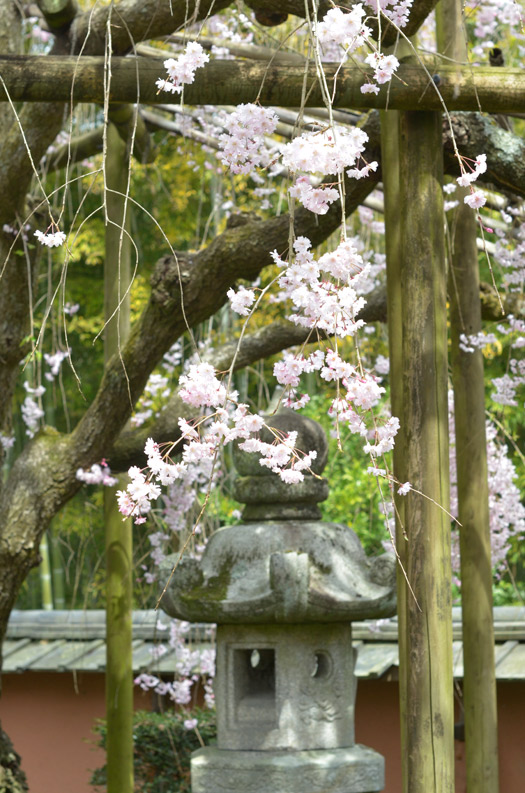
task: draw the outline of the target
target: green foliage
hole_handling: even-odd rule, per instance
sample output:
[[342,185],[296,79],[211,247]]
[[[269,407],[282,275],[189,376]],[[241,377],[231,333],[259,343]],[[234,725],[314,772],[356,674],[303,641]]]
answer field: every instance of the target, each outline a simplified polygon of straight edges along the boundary
[[494,606],[521,606],[525,605],[525,586],[523,583],[517,584],[516,582],[505,580],[500,580],[493,585],[493,602]]
[[[215,713],[207,709],[196,709],[191,711],[171,711],[160,713],[137,711],[134,715],[133,735],[134,743],[134,768],[136,793],[191,793],[190,775],[190,754],[201,746],[214,742],[216,734]],[[94,730],[98,737],[97,744],[105,749],[106,741],[106,722],[100,719]],[[90,783],[97,786],[105,786],[106,766],[94,772]],[[198,718],[198,728],[188,730],[184,725],[184,721],[190,718]]]
[[[323,426],[329,439],[329,450],[328,463],[323,475],[328,481],[330,490],[328,500],[321,505],[323,520],[346,523],[356,532],[367,554],[382,553],[382,542],[388,539],[384,519],[380,511],[381,495],[376,478],[366,475],[366,469],[369,463],[362,449],[362,437],[346,432],[341,439],[343,451],[338,450],[337,440],[331,436],[332,424],[326,413],[326,400],[320,396],[313,396],[304,412]],[[385,498],[389,499],[389,492],[384,492]]]

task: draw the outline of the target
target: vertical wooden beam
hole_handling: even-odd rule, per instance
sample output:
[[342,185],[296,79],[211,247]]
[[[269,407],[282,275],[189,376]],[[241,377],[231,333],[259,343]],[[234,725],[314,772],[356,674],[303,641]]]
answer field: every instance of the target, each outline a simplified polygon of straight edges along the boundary
[[[449,276],[450,325],[452,377],[454,396],[458,506],[460,529],[461,580],[464,670],[463,695],[466,749],[467,793],[498,793],[498,738],[492,595],[492,576],[485,420],[485,389],[481,349],[467,354],[458,348],[460,334],[478,334],[482,328],[479,294],[479,270],[477,244],[477,221],[474,211],[463,203],[469,189],[457,188],[459,204],[450,221],[451,257]],[[461,0],[441,0],[436,14],[439,51],[459,62],[467,59]]]
[[458,504],[458,517],[461,524],[460,535],[461,581],[464,677],[463,694],[465,728],[467,793],[497,793],[499,789],[498,776],[498,740],[492,594],[492,570],[488,495],[483,357],[480,349],[467,354],[458,348],[460,333],[475,334],[481,330],[478,257],[476,243],[476,222],[473,210],[463,204],[456,210],[454,235],[450,286],[450,326],[452,375],[454,395]]
[[401,236],[404,259],[401,277],[402,309],[404,410],[402,429],[408,481],[423,494],[409,493],[405,504],[405,524],[407,535],[407,573],[414,596],[407,595],[407,695],[406,760],[408,793],[454,793],[452,637],[450,547],[450,521],[443,509],[448,509],[449,499],[447,383],[446,279],[442,182],[442,131],[440,114],[409,111],[400,113]]
[[[387,270],[387,313],[390,369],[389,374],[391,412],[404,426],[403,405],[403,384],[402,301],[401,276],[403,257],[401,242],[401,217],[399,161],[399,111],[381,111],[381,151]],[[407,661],[406,648],[407,626],[406,611],[408,590],[405,575],[407,559],[404,520],[405,497],[399,496],[394,489],[396,547],[399,563],[397,567],[397,604],[398,626],[400,722],[403,778],[403,791],[406,792],[407,775],[406,769]],[[393,475],[401,482],[406,482],[406,473],[404,443],[404,432],[397,436],[393,452]]]
[[[106,630],[107,652],[106,675],[107,767],[107,793],[134,793],[133,768],[133,683],[132,660],[132,525],[130,519],[123,520],[117,508],[116,489],[126,487],[126,476],[116,488],[106,488],[104,494],[104,509],[106,540]],[[105,354],[106,361],[118,352],[129,331],[129,299],[122,301],[130,279],[130,243],[126,234],[121,232],[122,227],[129,231],[129,206],[125,217],[124,195],[127,189],[128,157],[125,145],[113,124],[109,124],[107,131],[107,154],[105,166],[106,183],[107,221],[105,233]],[[118,312],[110,319],[116,308]]]

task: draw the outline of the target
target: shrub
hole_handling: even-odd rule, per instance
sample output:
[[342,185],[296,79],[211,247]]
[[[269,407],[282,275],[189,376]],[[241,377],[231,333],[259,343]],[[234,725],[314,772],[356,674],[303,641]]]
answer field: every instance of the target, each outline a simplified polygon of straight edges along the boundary
[[[213,743],[216,735],[215,711],[195,709],[190,712],[184,711],[158,713],[146,711],[137,711],[134,715],[134,727],[133,731],[135,787],[136,793],[190,793],[190,754],[202,745],[198,738],[199,734],[203,744]],[[106,743],[106,721],[100,720],[94,729],[98,737],[97,743],[105,749]],[[91,781],[91,785],[106,786],[106,765],[94,772]],[[190,718],[198,718],[198,735],[195,729],[186,729],[184,722]]]

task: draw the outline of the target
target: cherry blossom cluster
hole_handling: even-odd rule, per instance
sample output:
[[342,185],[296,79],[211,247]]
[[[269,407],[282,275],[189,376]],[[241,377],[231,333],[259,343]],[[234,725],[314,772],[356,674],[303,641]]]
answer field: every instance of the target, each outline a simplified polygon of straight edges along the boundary
[[140,426],[149,418],[153,416],[153,404],[155,399],[166,399],[171,393],[168,383],[167,377],[157,373],[151,374],[145,387],[144,392],[139,404],[139,408],[130,419],[133,426]]
[[[119,510],[125,517],[134,517],[135,524],[145,523],[145,516],[150,512],[152,504],[161,494],[161,487],[149,478],[138,466],[133,466],[127,471],[131,481],[127,486],[126,491],[117,491],[117,498]],[[167,484],[176,478],[176,468],[169,472],[162,466],[160,477],[162,483]],[[157,468],[157,458],[161,456],[156,454],[148,456],[148,463]],[[147,447],[151,447],[152,440],[148,438]]]
[[380,9],[386,18],[390,20],[400,28],[404,27],[408,21],[410,10],[413,4],[413,0],[367,0],[367,4],[373,9],[376,15]]
[[[321,48],[321,55],[326,59],[336,60],[342,63],[353,53],[365,44],[370,44],[372,31],[364,22],[366,14],[362,3],[354,5],[348,14],[337,8],[329,10],[323,19],[317,26],[315,32]],[[362,93],[379,93],[379,86],[391,80],[399,65],[398,59],[393,55],[386,55],[376,50],[365,58],[365,62],[374,69],[375,84],[368,81],[360,89]],[[384,15],[400,27],[406,24],[413,0],[380,0],[379,4]],[[378,0],[371,0],[368,4],[378,11]]]
[[44,417],[44,411],[36,400],[45,393],[45,389],[42,385],[32,388],[27,381],[24,381],[24,387],[28,395],[25,399],[21,407],[22,418],[26,426],[26,433],[31,439],[38,430],[40,419]]
[[[291,264],[284,262],[276,251],[271,254],[274,262],[285,270],[278,282],[284,297],[290,300],[295,310],[288,318],[296,324],[325,331],[341,338],[354,335],[357,330],[364,325],[364,321],[356,318],[365,303],[365,299],[357,294],[356,288],[361,278],[367,275],[367,267],[350,240],[342,242],[333,252],[323,254],[317,263],[310,250],[311,244],[306,237],[298,237],[294,243],[295,261]],[[325,276],[331,276],[336,281],[328,280]]]
[[[490,530],[491,536],[492,568],[497,573],[503,571],[512,536],[525,534],[525,508],[520,499],[520,491],[515,482],[517,475],[514,465],[508,456],[506,444],[498,442],[496,427],[488,420],[486,426]],[[457,488],[457,479],[453,395],[449,392],[450,473],[451,490],[450,512],[456,517],[458,513]],[[452,530],[452,561],[454,573],[458,574],[460,569],[459,538],[457,529]],[[461,583],[456,578],[456,584]]]
[[0,432],[0,445],[4,451],[8,451],[11,447],[12,448],[15,442],[15,436],[7,436]]
[[365,62],[374,69],[374,73],[373,77],[377,84],[366,82],[360,89],[362,93],[379,93],[379,86],[391,80],[393,75],[399,66],[399,60],[393,55],[385,55],[377,51],[372,53],[365,58]]
[[66,302],[63,307],[63,311],[65,315],[71,316],[75,315],[79,310],[81,306],[77,303],[73,304],[69,302]]
[[[355,167],[363,154],[368,138],[367,134],[356,127],[349,129],[337,126],[318,132],[305,132],[283,147],[282,162],[292,173],[305,172],[311,175],[317,174],[326,175],[340,175],[347,169],[347,176],[355,178],[362,178],[377,168],[377,162],[366,164],[361,168]],[[300,175],[290,190],[291,195],[297,198],[307,209],[318,214],[325,214],[331,204],[339,198],[339,191],[325,184],[316,188],[306,176]]]
[[325,175],[343,173],[345,169],[355,165],[363,153],[368,137],[364,131],[356,127],[346,128],[335,124],[334,128],[318,132],[306,132],[295,138],[283,148],[282,160],[284,165],[294,172],[303,171],[313,174],[318,173]]
[[481,349],[490,344],[495,344],[498,340],[496,334],[492,333],[485,333],[483,331],[477,334],[460,334],[459,341],[459,348],[464,352],[473,353],[477,349]]
[[186,403],[195,407],[216,407],[224,405],[226,401],[227,393],[225,388],[216,376],[214,367],[210,364],[206,362],[199,363],[190,365],[188,373],[181,376],[179,383],[181,387],[180,392],[180,396]]
[[[495,259],[503,270],[503,285],[511,291],[522,292],[525,288],[525,223],[520,223],[517,227],[512,229],[512,237],[506,237],[503,231],[496,229],[496,233],[499,237],[496,242]],[[514,211],[512,207],[507,207],[507,211],[502,213],[503,219],[506,223],[512,223]]]
[[[286,268],[279,281],[283,296],[292,302],[296,311],[288,318],[298,324],[325,331],[340,338],[353,335],[365,323],[355,318],[366,302],[358,293],[357,287],[362,278],[367,278],[369,266],[364,264],[352,240],[343,241],[334,251],[324,254],[316,263],[310,250],[310,240],[301,236],[294,243],[295,261],[287,266],[275,251],[272,255],[275,263]],[[367,428],[362,413],[376,406],[385,390],[374,376],[342,359],[337,349],[317,350],[308,355],[285,353],[282,359],[274,365],[274,374],[278,382],[288,389],[287,405],[294,408],[301,407],[308,399],[307,395],[298,396],[297,392],[302,374],[317,371],[322,380],[337,383],[338,396],[333,400],[329,411],[337,423],[345,423],[353,433],[359,434],[366,439],[365,452],[372,457],[381,456],[392,449],[399,426],[398,418],[393,417],[384,422],[375,419],[372,429]]]
[[501,377],[492,379],[492,384],[496,390],[491,393],[491,399],[498,404],[510,406],[518,406],[518,402],[516,396],[516,392],[519,386],[525,384],[525,361],[513,359],[510,362],[510,373],[505,374]]
[[204,66],[209,60],[209,56],[198,42],[192,40],[187,46],[183,53],[177,59],[171,58],[164,61],[164,66],[168,73],[168,79],[157,79],[156,84],[159,89],[173,93],[181,93],[183,89],[184,85],[193,83],[196,70]]
[[480,40],[480,44],[473,48],[473,53],[479,56],[483,55],[486,50],[492,48],[501,37],[501,26],[513,29],[519,38],[519,32],[523,25],[523,11],[519,3],[514,0],[485,0],[481,3],[477,0],[467,0],[466,4],[469,14],[473,14],[475,22],[474,35]]
[[[374,457],[382,456],[392,450],[395,442],[395,438],[400,427],[400,423],[398,417],[390,417],[383,425],[379,425],[368,435],[371,436],[369,442],[364,445],[364,452]],[[404,491],[400,494],[404,495],[409,490]]]
[[58,376],[62,363],[71,353],[71,347],[66,350],[58,350],[53,354],[44,353],[44,359],[46,363],[50,368],[50,371],[45,373],[45,377],[48,381],[52,382],[56,376]]
[[[235,393],[227,395],[226,388],[217,378],[213,367],[205,362],[190,365],[188,374],[181,377],[179,393],[182,399],[193,407],[215,408],[213,413],[193,423],[179,417],[179,424],[183,446],[180,462],[172,462],[169,456],[173,446],[163,455],[159,446],[151,437],[146,443],[147,466],[144,470],[134,466],[128,470],[131,481],[125,490],[117,493],[119,509],[123,515],[133,517],[136,523],[144,523],[154,501],[160,497],[163,488],[171,486],[178,480],[195,481],[195,466],[200,467],[200,474],[204,473],[209,479],[212,474],[216,457],[223,445],[235,440],[246,441],[265,426],[261,416],[250,413],[247,405],[235,403]],[[302,464],[310,458],[301,456],[293,448],[294,436],[276,438],[274,444],[247,446],[246,450],[262,453],[260,464],[275,470],[284,481],[291,481],[287,468],[293,468],[297,473],[291,477],[297,480],[297,475],[309,465]],[[167,538],[159,537],[159,543]]]
[[[177,677],[174,681],[164,681],[155,674],[143,673],[136,678],[134,682],[146,691],[152,690],[161,696],[168,696],[175,703],[182,706],[190,704],[192,697],[192,689],[199,679],[204,679],[204,699],[207,706],[211,708],[214,704],[213,685],[213,679],[215,675],[215,650],[212,642],[216,626],[210,626],[208,633],[211,646],[202,648],[198,646],[192,647],[191,642],[191,624],[185,621],[171,620],[169,625],[169,637],[167,645],[161,644],[152,649],[152,662],[169,652],[173,653],[174,665]],[[196,719],[187,719],[186,729],[194,729],[198,723]],[[168,627],[159,620],[156,627],[158,631],[167,631]]]
[[65,242],[66,238],[66,234],[57,229],[56,231],[48,231],[44,232],[38,231],[40,230],[35,231],[35,235],[40,243],[46,246],[51,248],[55,247],[59,247]]
[[[464,203],[474,209],[478,209],[485,205],[486,201],[485,195],[479,190],[475,191],[472,187],[472,183],[477,180],[478,176],[486,172],[487,168],[486,158],[486,154],[480,154],[475,160],[470,161],[466,158],[460,158],[461,175],[456,180],[459,185],[463,187],[470,187],[471,193],[464,197]],[[467,172],[466,165],[469,169]]]
[[352,10],[347,14],[337,7],[328,11],[321,22],[317,26],[316,33],[322,48],[335,44],[344,48],[345,57],[365,44],[373,31],[363,23],[366,15],[363,5],[360,3],[353,6]]
[[289,432],[280,442],[269,444],[255,438],[250,438],[240,443],[239,447],[245,451],[260,454],[260,464],[268,468],[275,473],[279,474],[280,478],[287,484],[294,484],[304,480],[304,472],[311,468],[311,464],[318,454],[315,450],[300,456],[296,450],[297,432]]
[[339,190],[327,186],[319,187],[313,187],[308,176],[301,176],[296,181],[289,191],[290,196],[298,199],[303,206],[310,211],[316,214],[326,214],[331,204],[339,198]]
[[270,160],[270,155],[265,143],[265,136],[270,135],[274,132],[278,121],[276,114],[270,108],[264,108],[254,104],[239,104],[235,111],[227,116],[225,123],[227,133],[219,136],[220,148],[219,158],[234,173],[250,174],[256,167],[266,167]]
[[251,289],[247,289],[242,286],[236,292],[232,289],[227,290],[227,294],[232,310],[242,316],[245,316],[249,315],[251,306],[255,300],[255,292]]
[[111,471],[105,460],[101,460],[100,464],[93,464],[90,469],[86,470],[79,468],[76,472],[76,479],[90,485],[101,485],[110,487],[114,487],[118,481],[116,478],[111,476]]

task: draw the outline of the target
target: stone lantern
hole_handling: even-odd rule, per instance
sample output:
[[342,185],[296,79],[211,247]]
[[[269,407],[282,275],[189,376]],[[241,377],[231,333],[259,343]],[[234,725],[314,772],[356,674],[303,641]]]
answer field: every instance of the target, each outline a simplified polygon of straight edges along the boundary
[[318,423],[285,409],[266,421],[280,433],[298,431],[297,448],[305,452],[318,451],[313,474],[297,485],[288,485],[259,464],[257,456],[236,450],[234,455],[237,471],[236,498],[245,505],[241,524],[223,528],[211,536],[201,561],[182,559],[162,600],[162,608],[171,616],[195,622],[217,622],[217,662],[215,688],[217,715],[217,747],[204,747],[191,755],[192,793],[370,793],[384,789],[384,759],[372,749],[354,743],[354,708],[356,688],[351,621],[390,616],[395,611],[394,564],[390,554],[371,560],[366,557],[355,533],[345,525],[322,522],[317,504],[328,496],[327,482],[319,477],[327,459],[327,440]]

